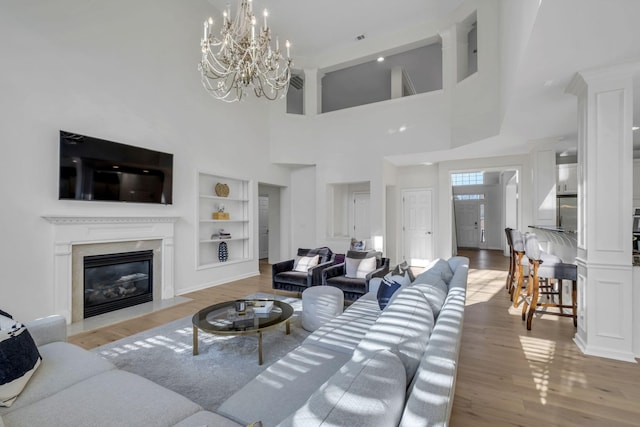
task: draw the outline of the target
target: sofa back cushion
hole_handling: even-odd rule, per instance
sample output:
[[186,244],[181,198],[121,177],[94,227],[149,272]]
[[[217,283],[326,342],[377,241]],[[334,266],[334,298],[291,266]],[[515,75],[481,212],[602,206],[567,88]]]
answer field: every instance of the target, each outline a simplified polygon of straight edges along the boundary
[[448,292],[447,284],[441,279],[439,279],[432,275],[423,276],[424,281],[420,282],[416,281],[411,285],[420,290],[431,306],[431,308],[436,319],[437,319]]
[[442,279],[448,285],[453,277],[453,272],[448,262],[442,259],[438,259],[433,263],[422,273],[417,276],[415,280],[416,283],[424,283],[430,280],[437,279]]
[[330,261],[332,257],[333,253],[330,248],[326,247],[322,247],[318,248],[309,249],[299,248],[297,255],[300,256],[310,256],[319,255],[319,263],[321,264]]
[[355,349],[354,356],[362,357],[380,349],[387,349],[398,354],[405,367],[407,383],[410,383],[421,359],[429,340],[430,335],[434,325],[434,316],[430,305],[421,291],[410,286],[401,290],[393,300],[386,308]]
[[358,360],[353,358],[348,362],[314,393],[309,398],[305,404],[278,425],[284,427],[305,425],[305,427],[328,426],[373,427],[377,426],[384,427],[398,425],[404,407],[406,387],[404,369],[403,365],[398,356],[391,351],[382,350],[372,353],[368,357]]

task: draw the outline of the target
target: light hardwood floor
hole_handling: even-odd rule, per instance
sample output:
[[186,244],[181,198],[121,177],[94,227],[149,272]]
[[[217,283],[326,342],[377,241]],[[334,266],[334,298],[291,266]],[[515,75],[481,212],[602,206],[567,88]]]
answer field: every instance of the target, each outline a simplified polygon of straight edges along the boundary
[[[640,426],[640,365],[586,356],[581,353],[572,340],[575,331],[571,319],[554,316],[534,317],[532,332],[527,330],[520,318],[520,309],[511,308],[505,282],[508,260],[501,252],[465,250],[459,253],[470,258],[467,302],[451,426]],[[201,308],[219,301],[239,298],[253,292],[271,292],[270,265],[261,262],[259,276],[184,295],[192,301],[132,320],[72,336],[68,341],[89,349],[194,313]]]

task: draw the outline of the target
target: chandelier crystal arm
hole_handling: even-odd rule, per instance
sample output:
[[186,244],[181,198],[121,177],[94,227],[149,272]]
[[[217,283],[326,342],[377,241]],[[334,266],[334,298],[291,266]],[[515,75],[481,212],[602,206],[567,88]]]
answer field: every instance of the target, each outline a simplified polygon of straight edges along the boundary
[[283,58],[277,36],[274,50],[271,45],[271,31],[267,21],[268,13],[266,9],[263,13],[263,27],[256,30],[256,21],[251,0],[240,0],[236,16],[232,20],[230,9],[224,11],[219,39],[212,34],[213,19],[205,20],[203,37],[201,41],[202,59],[198,66],[204,88],[215,98],[228,102],[240,101],[252,87],[255,97],[263,97],[269,100],[274,100],[284,97],[288,90],[293,62],[290,56],[290,42],[286,41],[287,58]]

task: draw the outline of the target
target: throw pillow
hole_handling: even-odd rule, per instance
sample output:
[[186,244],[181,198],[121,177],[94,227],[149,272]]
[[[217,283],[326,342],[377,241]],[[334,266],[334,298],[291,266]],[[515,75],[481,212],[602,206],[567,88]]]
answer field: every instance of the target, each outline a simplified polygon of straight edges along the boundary
[[399,282],[385,276],[382,281],[378,289],[377,296],[378,303],[381,310],[384,310],[391,298],[393,294],[401,288],[401,284]]
[[408,265],[407,261],[403,261],[402,263],[398,264],[392,272],[393,275],[408,275],[409,278],[412,283],[415,279],[415,277],[412,271],[410,266]]
[[41,358],[36,345],[26,327],[19,323],[15,323],[12,327],[0,330],[0,406],[5,407],[11,406],[41,363]]
[[348,257],[345,260],[345,276],[349,278],[359,278],[364,279],[367,275],[375,270],[377,265],[375,257],[360,259],[356,259]]
[[294,271],[303,272],[307,272],[310,268],[318,265],[319,259],[319,254],[314,256],[297,256],[294,262]]
[[390,273],[385,275],[378,288],[377,297],[379,305],[382,310],[391,303],[398,293],[397,291],[411,284],[411,283],[407,275],[393,275]]

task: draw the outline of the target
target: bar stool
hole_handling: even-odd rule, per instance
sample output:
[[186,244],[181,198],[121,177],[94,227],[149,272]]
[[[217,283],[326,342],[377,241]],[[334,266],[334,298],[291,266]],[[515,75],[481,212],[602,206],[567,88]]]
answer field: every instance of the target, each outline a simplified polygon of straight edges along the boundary
[[514,307],[518,307],[520,294],[524,280],[524,266],[530,264],[525,256],[525,252],[524,239],[522,233],[516,229],[510,229],[510,235],[514,259],[513,263],[514,275],[512,278],[509,288],[510,296]]
[[[522,319],[527,321],[527,330],[531,330],[534,312],[573,318],[573,323],[577,328],[577,265],[560,262],[558,257],[544,253],[541,249],[536,235],[528,232],[525,238],[525,252],[530,264],[531,278],[528,283],[526,295],[522,311]],[[571,281],[572,287],[572,300],[571,305],[563,304],[562,295],[564,280]],[[540,294],[548,297],[557,296],[557,302],[552,299],[548,302],[542,303],[538,302]],[[538,310],[538,307],[546,308],[551,307],[559,308],[559,312],[550,312],[546,310]],[[552,280],[557,280],[557,288],[554,289]],[[571,309],[571,313],[565,313],[564,308]],[[541,280],[546,282],[546,286],[540,286]]]
[[513,249],[513,244],[511,234],[511,228],[507,227],[505,231],[508,247],[510,257],[509,270],[508,275],[506,279],[506,289],[510,292],[514,280],[516,267],[516,257],[515,253]]

